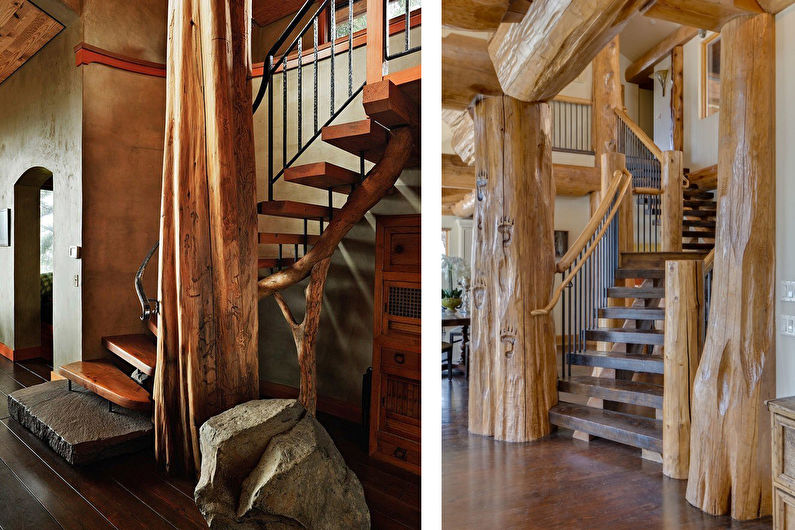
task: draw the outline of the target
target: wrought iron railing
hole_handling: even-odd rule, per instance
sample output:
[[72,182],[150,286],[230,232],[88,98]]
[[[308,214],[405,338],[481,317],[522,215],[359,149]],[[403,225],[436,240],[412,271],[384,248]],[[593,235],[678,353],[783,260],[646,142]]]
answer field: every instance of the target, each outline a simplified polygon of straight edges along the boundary
[[383,49],[384,59],[387,61],[406,56],[417,52],[421,50],[421,45],[412,46],[411,31],[411,12],[421,7],[421,0],[384,0],[384,28],[389,28],[390,21],[396,18],[404,17],[405,23],[405,28],[403,41],[401,46],[395,51],[391,51],[389,33],[388,29],[383,42]]
[[143,261],[136,273],[134,283],[137,296],[141,305],[142,311],[140,318],[142,321],[146,321],[159,312],[159,301],[156,299],[148,298],[145,292],[142,279],[148,265],[151,259],[159,246],[159,239],[149,251]]
[[588,101],[579,101],[571,98],[552,100],[552,112],[553,124],[552,145],[553,151],[593,155],[594,153],[592,143],[592,104]]
[[571,375],[572,355],[586,350],[586,330],[597,326],[598,309],[607,305],[607,289],[613,286],[620,255],[618,211],[621,204],[631,192],[631,175],[625,172],[617,172],[618,176],[614,181],[588,224],[571,248],[557,263],[557,271],[561,276],[561,283],[546,307],[532,311],[533,315],[549,314],[560,300],[561,306],[562,340],[561,349],[561,378]]

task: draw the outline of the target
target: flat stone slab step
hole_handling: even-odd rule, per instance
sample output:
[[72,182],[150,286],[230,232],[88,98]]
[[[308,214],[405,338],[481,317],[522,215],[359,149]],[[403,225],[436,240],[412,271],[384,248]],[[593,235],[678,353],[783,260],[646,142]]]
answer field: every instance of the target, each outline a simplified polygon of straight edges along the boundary
[[650,268],[646,269],[642,268],[617,268],[615,276],[616,279],[635,279],[639,278],[644,279],[665,279],[665,270],[662,268]]
[[572,364],[586,366],[600,367],[641,372],[663,374],[664,372],[663,358],[655,356],[627,354],[622,352],[584,351],[582,352],[568,354],[568,359]]
[[665,289],[661,287],[608,287],[608,297],[615,298],[658,299],[664,298]]
[[665,320],[665,308],[641,307],[626,307],[616,306],[614,307],[605,307],[598,310],[599,318],[619,319],[638,320]]
[[662,453],[662,421],[644,417],[568,403],[561,402],[550,410],[549,415],[551,423],[558,426],[581,431],[603,438],[628,445]]
[[351,170],[326,162],[317,162],[293,167],[286,169],[284,175],[285,181],[326,190],[331,189],[336,192],[347,193],[351,193],[351,186],[360,182],[360,174]]
[[153,427],[149,413],[117,408],[110,412],[106,401],[95,394],[74,386],[70,392],[64,379],[44,383],[16,391],[8,396],[9,415],[39,438],[49,444],[52,449],[72,465],[80,465],[128,453],[136,452],[151,446]]
[[[330,218],[330,212],[328,207],[324,206],[287,200],[276,200],[272,201],[265,201],[258,203],[258,213],[262,215],[300,219],[327,220]],[[339,209],[334,209],[334,215],[338,215]]]
[[612,378],[603,378],[588,376],[577,376],[564,380],[558,380],[558,391],[594,397],[611,401],[627,403],[661,409],[663,405],[663,387],[659,385]]
[[57,373],[113,403],[125,408],[148,411],[153,407],[149,392],[135,382],[110,362],[102,360],[94,361],[79,361],[64,365],[57,369]]
[[585,331],[586,339],[591,340],[607,342],[632,344],[653,345],[664,345],[664,332],[660,330],[648,330],[617,328],[598,328]]
[[130,334],[126,335],[103,337],[102,341],[104,347],[114,354],[145,374],[151,376],[153,375],[156,363],[156,344],[151,335],[143,334]]
[[301,234],[269,233],[258,233],[258,244],[264,244],[303,245],[305,242],[309,245],[314,245],[319,239],[320,235],[309,235],[305,236]]

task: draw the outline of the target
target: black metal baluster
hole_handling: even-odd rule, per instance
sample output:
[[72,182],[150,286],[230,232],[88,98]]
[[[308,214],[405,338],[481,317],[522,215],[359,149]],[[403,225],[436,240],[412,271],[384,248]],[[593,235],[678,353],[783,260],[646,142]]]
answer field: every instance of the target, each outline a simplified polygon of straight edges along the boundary
[[[562,325],[561,348],[561,379],[565,379],[566,348],[566,292],[567,290],[564,284],[563,293],[561,299],[561,321]],[[565,281],[565,276],[562,276],[562,281]]]
[[319,128],[318,105],[319,100],[318,95],[318,50],[319,40],[318,36],[319,30],[319,22],[317,17],[315,17],[313,23],[313,30],[314,50],[313,54],[314,58],[313,72],[314,94],[313,108],[314,120],[314,134],[317,134]]
[[288,122],[287,114],[288,112],[288,102],[287,89],[288,85],[287,64],[285,60],[282,64],[283,76],[283,96],[282,101],[283,105],[282,110],[283,118],[282,143],[283,141],[282,150],[282,170],[287,166],[287,144]]
[[354,2],[353,0],[349,0],[348,5],[348,21],[349,25],[348,46],[348,92],[349,98],[353,93],[353,61],[352,57],[353,49],[353,21],[354,19],[353,14]]
[[303,220],[304,232],[304,237],[303,248],[304,246],[303,252],[305,256],[308,250],[308,219],[304,218]]
[[[410,50],[410,0],[405,0],[405,47],[404,51],[407,52]],[[385,28],[388,28],[388,25],[385,25]],[[388,38],[388,34],[387,36],[384,38]]]
[[303,104],[302,99],[302,49],[303,45],[302,43],[303,39],[299,37],[297,41],[297,82],[298,86],[297,95],[298,100],[297,111],[297,140],[298,150],[300,151],[302,147],[302,108]]
[[[274,125],[274,109],[273,84],[269,82],[268,93],[268,128],[267,132],[268,140],[267,146],[268,150],[268,200],[273,201],[273,186],[274,182],[273,178],[274,172],[274,141],[273,137]],[[266,68],[263,74],[264,78],[261,82],[265,82],[272,75],[273,56],[268,56],[266,62]]]
[[333,116],[335,112],[335,51],[336,29],[336,6],[332,1],[329,8],[330,12],[330,36],[331,40],[330,45],[330,106],[330,116]]

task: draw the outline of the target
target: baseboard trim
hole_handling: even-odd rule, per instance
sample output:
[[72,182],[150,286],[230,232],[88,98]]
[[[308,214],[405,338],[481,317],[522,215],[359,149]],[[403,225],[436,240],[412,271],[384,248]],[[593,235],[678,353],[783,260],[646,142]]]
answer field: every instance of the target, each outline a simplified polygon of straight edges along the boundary
[[33,347],[14,350],[0,341],[0,355],[14,362],[29,360],[38,358],[42,358],[46,355],[44,349],[40,346]]
[[[362,411],[360,405],[356,405],[334,398],[322,396],[318,396],[318,411],[358,424],[362,424]],[[292,386],[266,381],[260,381],[260,396],[265,397],[285,399],[297,398],[298,394],[298,388]]]

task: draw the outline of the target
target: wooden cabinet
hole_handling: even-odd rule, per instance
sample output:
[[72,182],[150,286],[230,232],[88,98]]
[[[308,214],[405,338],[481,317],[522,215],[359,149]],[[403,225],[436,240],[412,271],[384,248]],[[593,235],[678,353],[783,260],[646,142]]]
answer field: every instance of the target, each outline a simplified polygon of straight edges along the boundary
[[795,529],[795,396],[768,401],[768,406],[771,413],[772,438],[773,517],[775,529]]
[[402,215],[398,216],[377,216],[374,309],[374,340],[369,449],[372,456],[418,474],[420,470],[420,402],[421,340],[420,215]]

